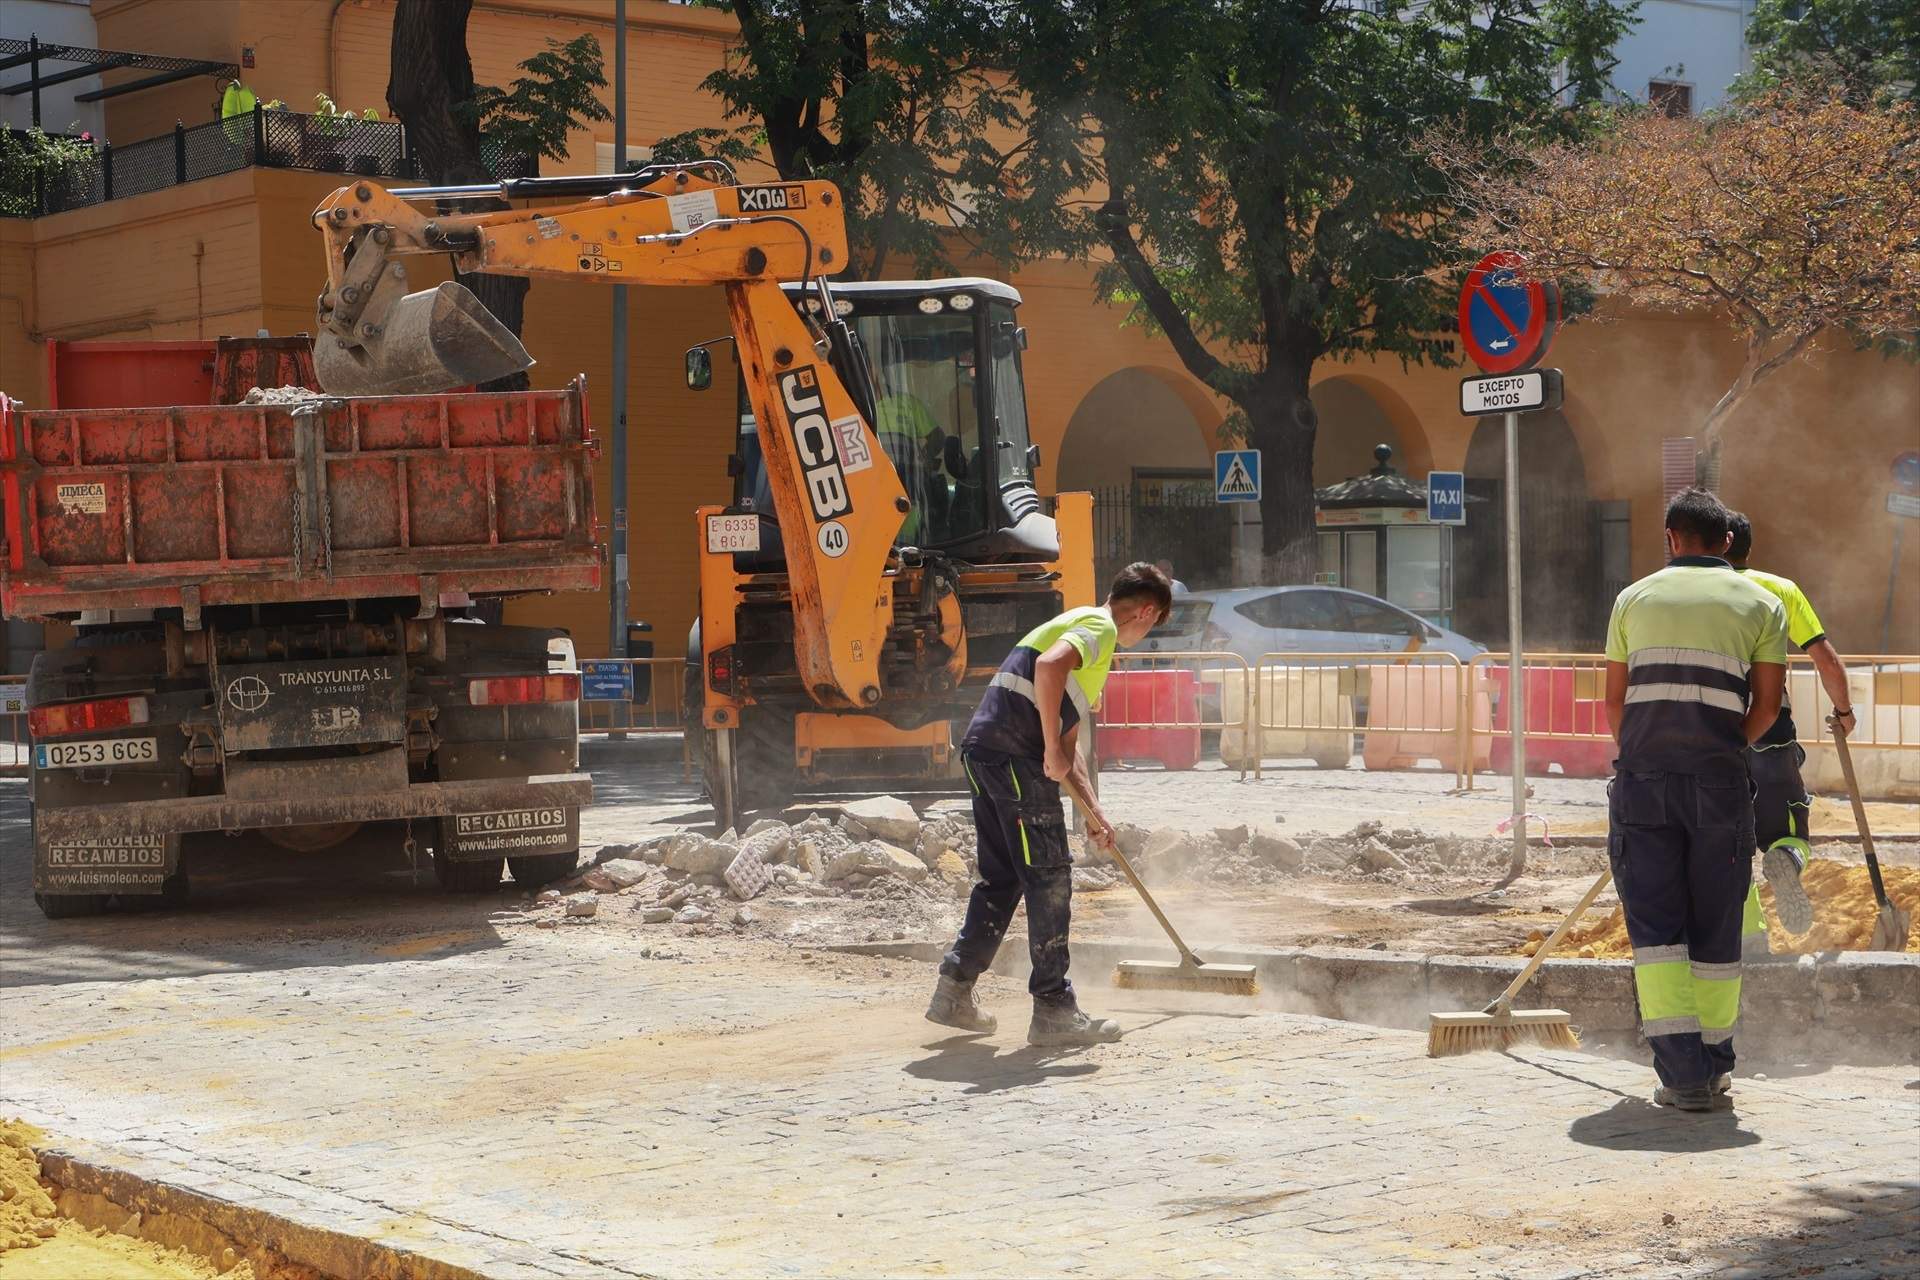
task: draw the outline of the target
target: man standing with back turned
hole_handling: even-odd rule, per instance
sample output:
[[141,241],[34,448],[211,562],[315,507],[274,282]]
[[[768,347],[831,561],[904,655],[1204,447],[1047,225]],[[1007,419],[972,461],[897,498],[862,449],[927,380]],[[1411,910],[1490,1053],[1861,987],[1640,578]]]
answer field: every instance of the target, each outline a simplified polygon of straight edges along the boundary
[[1711,492],[1692,487],[1673,497],[1665,518],[1670,565],[1624,589],[1614,604],[1607,640],[1607,703],[1619,753],[1609,791],[1609,858],[1633,950],[1639,1011],[1658,1077],[1654,1103],[1705,1112],[1730,1085],[1739,1007],[1743,909],[1750,885],[1756,838],[1747,752],[1778,716],[1785,679],[1785,614],[1779,599],[1741,575],[1724,559],[1732,538],[1732,515]]
[[[1014,647],[987,689],[962,742],[962,759],[973,795],[979,871],[960,934],[944,958],[926,1016],[930,1021],[978,1033],[994,1031],[996,1020],[973,1002],[974,982],[991,962],[1023,895],[1027,906],[1033,1010],[1027,1041],[1040,1046],[1084,1045],[1120,1039],[1118,1024],[1081,1013],[1067,975],[1072,870],[1059,783],[1071,777],[1082,795],[1092,795],[1076,745],[1104,686],[1116,648],[1137,645],[1171,610],[1171,586],[1155,565],[1136,562],[1117,574],[1104,605],[1071,609],[1030,632]],[[1110,843],[1112,827],[1095,803],[1086,817],[1089,839]]]
[[[1789,699],[1784,694],[1779,719],[1750,747],[1749,768],[1755,795],[1756,842],[1761,852],[1763,874],[1773,890],[1779,919],[1789,933],[1804,934],[1812,925],[1812,906],[1799,879],[1810,858],[1809,799],[1801,774],[1806,754],[1799,744]],[[1738,512],[1733,513],[1733,539],[1727,555],[1735,569],[1779,598],[1784,608],[1789,640],[1810,656],[1844,733],[1851,734],[1855,726],[1846,671],[1809,600],[1793,580],[1748,568],[1753,538],[1750,518]],[[1748,951],[1764,956],[1768,953],[1765,918],[1756,885],[1750,892],[1745,912],[1744,941]]]

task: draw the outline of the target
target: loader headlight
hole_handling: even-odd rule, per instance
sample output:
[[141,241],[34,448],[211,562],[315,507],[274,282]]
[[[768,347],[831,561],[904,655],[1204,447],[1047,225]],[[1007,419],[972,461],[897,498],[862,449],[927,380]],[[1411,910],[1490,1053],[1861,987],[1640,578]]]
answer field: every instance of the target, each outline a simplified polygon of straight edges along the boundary
[[974,296],[967,294],[958,294],[948,300],[948,305],[953,311],[965,312],[969,311],[974,307],[975,301]]
[[918,309],[921,313],[929,315],[937,314],[946,308],[945,300],[937,296],[930,296],[921,298],[918,304]]

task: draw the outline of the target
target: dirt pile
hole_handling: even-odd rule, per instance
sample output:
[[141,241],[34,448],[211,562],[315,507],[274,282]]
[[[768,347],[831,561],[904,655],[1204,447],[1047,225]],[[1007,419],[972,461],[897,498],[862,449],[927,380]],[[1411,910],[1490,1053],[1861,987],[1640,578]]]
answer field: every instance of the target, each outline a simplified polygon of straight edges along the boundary
[[[1121,849],[1149,883],[1176,885],[1272,885],[1309,876],[1324,879],[1424,886],[1459,878],[1481,878],[1505,869],[1511,852],[1508,840],[1437,836],[1409,828],[1388,829],[1377,821],[1366,821],[1338,836],[1309,832],[1294,837],[1258,827],[1236,826],[1195,833],[1168,828],[1149,831],[1122,823],[1118,829]],[[1090,859],[1096,869],[1103,860],[1096,851]]]
[[[1865,950],[1878,909],[1866,866],[1816,858],[1808,867],[1802,879],[1814,909],[1814,925],[1805,935],[1788,934],[1775,911],[1772,889],[1762,882],[1760,896],[1767,916],[1769,946],[1773,954],[1803,954],[1840,950]],[[1555,950],[1555,956],[1594,959],[1624,959],[1632,956],[1623,909],[1617,907],[1606,918],[1576,926]],[[1882,867],[1889,897],[1902,907],[1920,906],[1920,868]],[[1519,954],[1532,956],[1546,937],[1545,931],[1532,932]],[[1919,931],[1907,944],[1908,953],[1920,953]]]
[[[43,1133],[17,1119],[0,1123],[0,1276],[8,1280],[213,1280],[255,1280],[252,1265],[227,1251],[224,1266],[193,1253],[111,1231],[91,1230],[61,1213],[55,1198],[60,1189],[41,1180],[36,1148],[46,1142]],[[138,1230],[141,1216],[135,1212],[127,1225]]]
[[329,398],[322,394],[302,386],[256,387],[245,392],[242,403],[249,405],[296,405]]

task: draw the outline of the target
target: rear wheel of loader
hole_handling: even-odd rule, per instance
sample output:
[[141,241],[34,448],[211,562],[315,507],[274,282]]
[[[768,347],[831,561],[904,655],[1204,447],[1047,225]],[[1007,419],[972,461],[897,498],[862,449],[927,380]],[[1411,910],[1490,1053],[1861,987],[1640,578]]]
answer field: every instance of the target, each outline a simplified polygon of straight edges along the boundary
[[537,887],[566,876],[574,870],[578,862],[578,850],[560,853],[514,857],[508,857],[507,864],[514,882],[523,887]]
[[734,735],[738,754],[739,798],[743,808],[749,810],[784,808],[791,804],[795,788],[795,722],[793,716],[754,706],[743,712],[739,731]]
[[491,891],[499,887],[505,860],[501,858],[456,861],[447,857],[443,852],[437,850],[431,855],[436,879],[443,889],[452,893],[478,893]]
[[99,894],[44,894],[35,892],[34,899],[47,919],[62,919],[96,915],[105,911],[109,895]]

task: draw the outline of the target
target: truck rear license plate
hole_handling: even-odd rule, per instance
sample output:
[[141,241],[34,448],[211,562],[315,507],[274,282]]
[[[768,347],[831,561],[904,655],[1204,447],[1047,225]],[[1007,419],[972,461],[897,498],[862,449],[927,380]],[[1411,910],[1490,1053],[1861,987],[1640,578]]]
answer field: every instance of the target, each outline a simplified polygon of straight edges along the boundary
[[158,759],[157,738],[135,738],[131,739],[110,739],[38,744],[34,761],[38,769],[76,768],[135,763],[154,762]]

